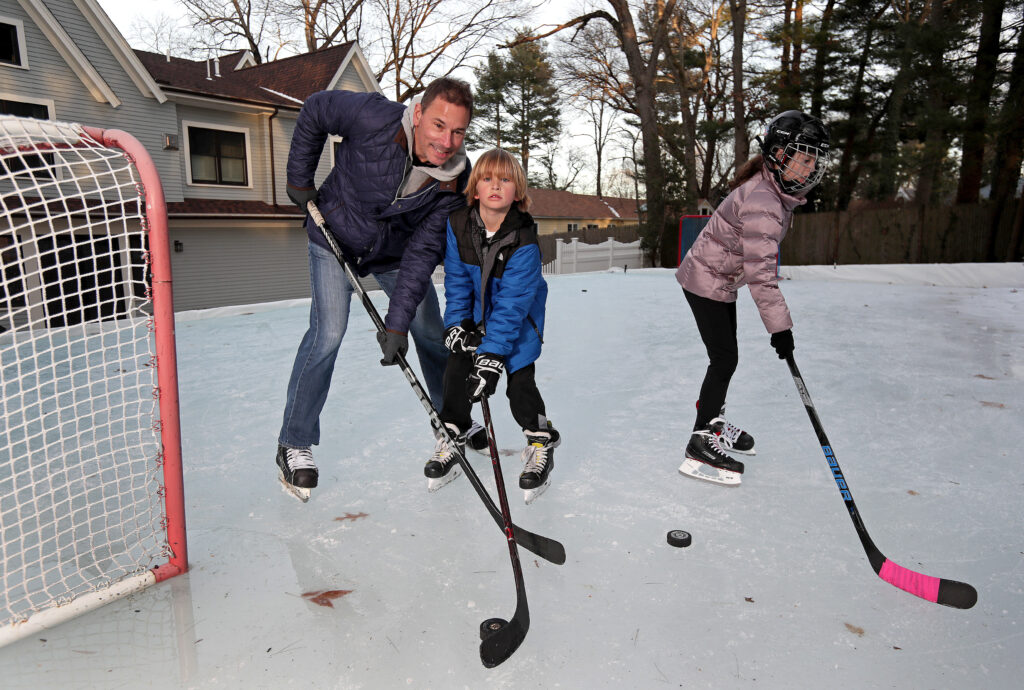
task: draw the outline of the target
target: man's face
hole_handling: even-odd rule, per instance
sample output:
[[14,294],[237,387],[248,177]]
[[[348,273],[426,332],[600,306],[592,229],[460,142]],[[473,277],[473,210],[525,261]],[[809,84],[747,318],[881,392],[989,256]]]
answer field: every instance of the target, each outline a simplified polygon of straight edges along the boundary
[[425,110],[420,102],[415,104],[413,116],[414,136],[414,153],[419,160],[440,166],[452,158],[463,142],[470,118],[469,109],[447,102],[441,97],[436,97]]

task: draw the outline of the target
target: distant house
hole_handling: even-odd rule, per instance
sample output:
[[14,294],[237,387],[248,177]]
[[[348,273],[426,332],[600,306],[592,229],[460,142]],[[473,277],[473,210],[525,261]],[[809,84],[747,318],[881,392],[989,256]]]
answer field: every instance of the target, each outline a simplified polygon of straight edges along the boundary
[[[106,129],[121,129],[133,135],[149,150],[161,177],[168,206],[176,310],[260,302],[309,296],[305,230],[301,228],[302,216],[285,194],[285,167],[295,121],[306,97],[319,90],[381,91],[357,44],[349,43],[259,66],[248,51],[239,51],[197,62],[131,49],[96,0],[0,0],[0,113],[74,122]],[[332,164],[333,148],[326,146],[315,181],[322,182]]]
[[540,235],[578,231],[590,228],[603,228],[629,226],[636,226],[639,222],[638,205],[636,199],[615,197],[605,197],[577,194],[566,191],[532,188],[528,191],[534,202],[530,212],[538,226],[538,231]]

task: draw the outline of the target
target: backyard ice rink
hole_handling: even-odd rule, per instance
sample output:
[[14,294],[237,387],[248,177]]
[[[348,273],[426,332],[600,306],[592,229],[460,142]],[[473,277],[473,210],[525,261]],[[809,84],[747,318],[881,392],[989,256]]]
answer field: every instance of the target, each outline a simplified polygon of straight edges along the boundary
[[[870,535],[884,555],[909,569],[974,585],[980,600],[970,611],[942,607],[906,593],[877,578],[866,559],[785,363],[777,359],[746,289],[739,300],[740,365],[731,386],[728,416],[758,440],[740,488],[726,488],[678,475],[706,360],[693,320],[669,269],[549,276],[548,320],[537,380],[562,439],[549,492],[527,507],[515,485],[523,439],[501,394],[491,404],[514,522],[565,544],[567,563],[556,567],[521,549],[532,622],[526,640],[509,662],[488,671],[479,662],[479,622],[513,615],[516,595],[506,542],[465,478],[428,495],[421,467],[434,446],[426,415],[398,368],[383,369],[369,319],[356,301],[314,452],[322,477],[310,503],[301,504],[280,489],[273,460],[289,370],[307,319],[308,301],[178,314],[177,332],[190,572],[0,650],[0,688],[1012,688],[1024,673],[1024,518],[1020,456],[1024,444],[1024,265],[943,268],[789,269],[782,287],[793,315],[797,362]],[[671,528],[692,532],[693,546],[673,549],[664,539]],[[487,487],[495,483],[488,458],[469,454]],[[372,298],[383,313],[387,299],[377,291]]]

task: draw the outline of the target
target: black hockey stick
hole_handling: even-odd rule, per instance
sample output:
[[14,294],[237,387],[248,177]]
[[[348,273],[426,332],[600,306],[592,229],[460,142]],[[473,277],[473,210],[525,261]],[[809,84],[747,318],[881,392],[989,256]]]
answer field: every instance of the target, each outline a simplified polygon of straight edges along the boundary
[[[399,354],[398,358],[401,369],[429,416],[433,429],[444,437],[470,482],[500,528],[504,531],[505,527],[503,517],[473,468],[446,426],[441,421],[438,413],[404,356]],[[342,266],[348,279],[378,331],[385,332],[384,323],[359,281],[349,262],[345,259],[336,241],[328,229],[325,221],[314,202],[309,201],[306,208],[339,262]],[[563,545],[554,540],[531,532],[512,524],[516,542],[533,553],[555,564],[564,564],[566,557]]]
[[480,656],[485,667],[491,668],[500,664],[511,656],[523,642],[529,628],[530,620],[525,588],[523,573],[516,546],[516,540],[504,483],[487,397],[483,396],[480,402],[488,438],[489,449],[495,476],[495,481],[516,584],[517,603],[514,615],[507,623],[497,619],[490,619],[481,626],[483,639],[480,646]]
[[847,483],[819,419],[806,387],[791,353],[786,360],[803,403],[810,418],[818,439],[849,512],[852,521],[872,567],[881,579],[912,594],[933,602],[956,608],[968,609],[974,606],[977,600],[977,592],[973,586],[962,582],[933,577],[910,570],[886,558],[873,543],[863,523]]

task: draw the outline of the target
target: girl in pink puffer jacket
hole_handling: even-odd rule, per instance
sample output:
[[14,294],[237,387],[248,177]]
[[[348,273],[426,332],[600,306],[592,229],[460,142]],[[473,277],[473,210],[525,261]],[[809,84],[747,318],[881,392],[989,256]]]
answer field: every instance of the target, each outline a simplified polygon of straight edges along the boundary
[[730,184],[731,194],[721,203],[684,258],[675,274],[693,313],[710,361],[700,392],[695,427],[686,449],[686,457],[679,472],[718,483],[739,485],[744,464],[730,457],[727,452],[754,454],[754,438],[723,418],[726,393],[738,361],[736,308],[737,290],[747,284],[780,360],[793,353],[792,321],[777,280],[779,246],[791,222],[794,207],[806,202],[805,194],[819,182],[827,167],[829,152],[829,129],[820,120],[795,110],[782,113],[769,123],[763,140],[758,137],[762,153],[747,161]]

